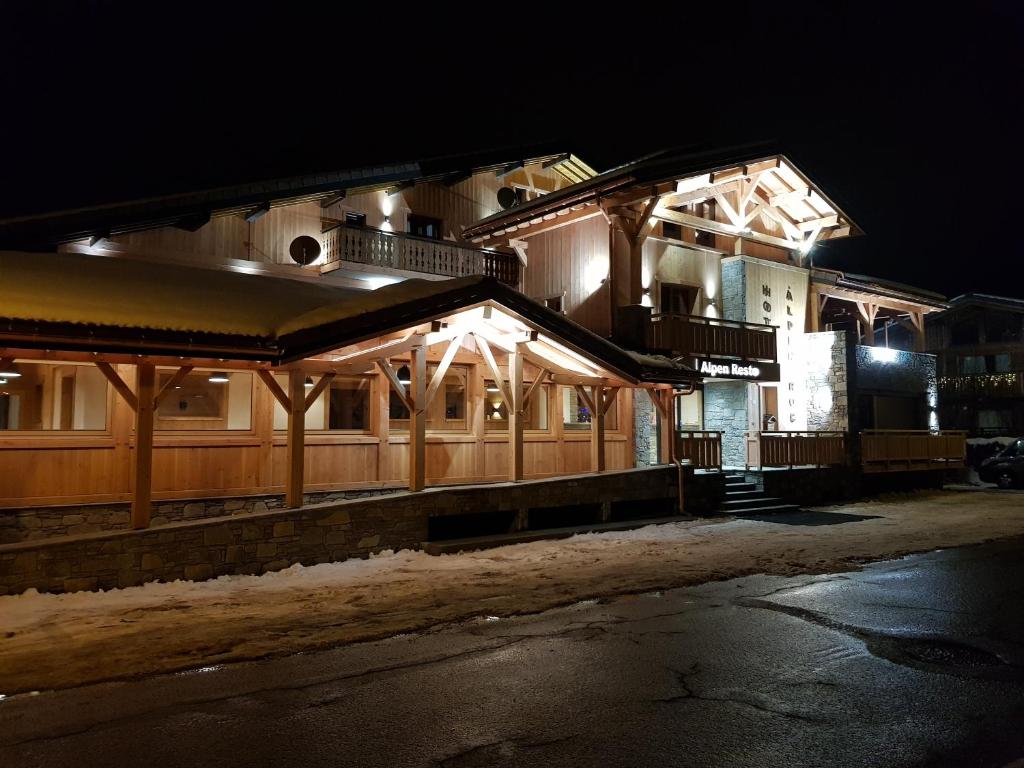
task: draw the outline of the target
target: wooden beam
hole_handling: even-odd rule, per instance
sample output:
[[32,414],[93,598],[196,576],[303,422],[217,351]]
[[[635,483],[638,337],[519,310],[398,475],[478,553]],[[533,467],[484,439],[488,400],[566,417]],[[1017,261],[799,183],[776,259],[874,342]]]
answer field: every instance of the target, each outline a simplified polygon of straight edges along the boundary
[[521,351],[517,350],[509,353],[508,358],[509,379],[512,403],[508,410],[509,416],[508,430],[509,438],[509,479],[514,482],[523,480],[524,476],[523,458],[524,454],[523,439],[525,415],[525,404],[523,388],[523,355]]
[[256,374],[265,385],[266,383],[267,388],[287,414],[292,408],[292,401],[274,378],[274,374],[264,368],[257,368]]
[[303,411],[307,413],[309,409],[330,383],[335,377],[335,372],[328,372],[323,374],[311,390],[306,395],[304,399],[304,406]]
[[426,420],[426,347],[421,345],[411,349],[410,374],[410,399],[413,406],[410,410],[409,441],[409,482],[408,486],[410,491],[421,491],[425,488]]
[[183,379],[193,370],[193,366],[192,365],[181,366],[159,391],[156,395],[154,401],[154,408],[158,408],[161,403],[171,391],[180,384]]
[[321,209],[325,209],[329,208],[345,199],[346,195],[346,190],[342,189],[335,192],[320,200],[320,205]]
[[454,358],[462,343],[463,335],[461,334],[450,341],[449,345],[437,367],[426,391],[424,407],[429,407],[442,384],[445,376]]
[[305,375],[302,370],[293,369],[288,372],[288,398],[290,406],[287,412],[286,481],[286,508],[300,508],[304,501],[304,454],[305,416],[306,412],[304,387]]
[[603,386],[592,386],[592,402],[599,406],[592,409],[591,434],[591,464],[593,472],[603,472],[606,468],[605,445],[605,412],[603,398]]
[[588,205],[575,210],[569,210],[551,215],[551,219],[543,216],[519,223],[491,233],[472,238],[472,242],[479,243],[489,238],[494,238],[504,236],[509,238],[524,239],[603,214],[601,208],[596,205]]
[[152,505],[152,479],[156,368],[152,363],[140,363],[136,368],[137,373],[136,384],[135,437],[131,476],[132,494],[131,517],[133,529],[149,528]]
[[377,361],[377,364],[386,377],[391,387],[407,410],[411,413],[413,410],[413,404],[404,385],[399,380],[396,372],[388,360],[382,358]]
[[593,414],[596,410],[594,402],[583,386],[579,384],[573,384],[574,388],[578,396],[584,403],[590,412]]
[[[380,358],[388,358],[405,352],[415,346],[424,342],[424,335],[413,332],[402,338],[393,340],[367,348],[333,358],[330,362],[336,372],[340,372],[345,367],[355,367],[360,366],[364,363],[369,363],[370,367]],[[305,360],[295,364],[303,366],[316,361]]]
[[693,229],[734,237],[741,237],[747,240],[790,250],[795,250],[800,246],[797,242],[763,234],[758,232],[748,231],[738,232],[735,227],[711,220],[684,213],[668,210],[660,207],[652,214],[655,218],[680,224]]
[[474,333],[474,337],[487,367],[504,402],[508,411],[511,412],[513,403],[511,395],[494,357],[487,340],[481,336]]
[[528,406],[531,399],[534,393],[538,388],[550,374],[549,370],[542,368],[539,373],[534,379],[523,398],[523,404],[524,408]]
[[133,411],[138,411],[138,399],[116,371],[113,368],[110,363],[100,361],[95,363],[97,367]]
[[604,399],[601,406],[602,409],[602,413],[606,415],[612,405],[615,401],[620,390],[620,387],[610,387],[604,391],[603,395]]

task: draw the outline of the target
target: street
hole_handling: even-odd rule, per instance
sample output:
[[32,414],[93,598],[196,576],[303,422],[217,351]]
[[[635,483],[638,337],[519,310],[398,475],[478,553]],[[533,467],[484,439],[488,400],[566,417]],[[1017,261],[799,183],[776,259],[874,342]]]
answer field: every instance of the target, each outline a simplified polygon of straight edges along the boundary
[[755,576],[662,592],[592,601],[519,618],[479,617],[469,622],[338,649],[59,691],[11,696],[0,703],[0,764],[7,766],[101,766],[158,762],[163,767],[194,765],[497,766],[727,766],[1003,766],[1024,756],[1024,542],[1020,538],[868,565],[862,572],[786,578]]

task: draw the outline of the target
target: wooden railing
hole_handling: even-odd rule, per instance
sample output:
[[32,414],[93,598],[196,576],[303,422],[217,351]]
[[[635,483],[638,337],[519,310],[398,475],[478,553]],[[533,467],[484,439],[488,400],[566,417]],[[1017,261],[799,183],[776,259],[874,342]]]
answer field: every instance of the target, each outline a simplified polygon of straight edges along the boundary
[[459,277],[478,274],[490,276],[516,288],[519,282],[519,262],[516,256],[470,248],[451,242],[382,231],[377,229],[340,224],[324,232],[325,254],[325,266],[346,262],[390,269],[411,271],[450,277]]
[[861,452],[863,471],[868,472],[883,472],[959,468],[964,466],[966,451],[966,431],[890,430],[867,430],[861,433]]
[[762,432],[746,432],[746,468],[811,466],[822,467],[847,464],[846,432],[796,432],[792,431],[776,432]]
[[774,326],[689,315],[673,314],[653,314],[647,330],[647,347],[652,350],[667,352],[673,356],[681,356],[689,354],[733,358],[744,361],[758,361],[777,362],[776,330]]
[[1024,397],[1024,373],[1017,371],[1001,373],[945,376],[939,377],[938,382],[940,396],[953,397]]
[[704,469],[722,469],[722,447],[720,431],[676,431],[675,436],[675,457],[697,468]]

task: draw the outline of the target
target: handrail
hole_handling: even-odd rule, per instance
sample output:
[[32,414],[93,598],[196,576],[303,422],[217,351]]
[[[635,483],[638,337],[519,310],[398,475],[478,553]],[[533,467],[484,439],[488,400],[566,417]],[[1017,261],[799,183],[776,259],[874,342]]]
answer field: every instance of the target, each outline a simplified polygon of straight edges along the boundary
[[344,261],[391,269],[419,272],[454,277],[482,274],[496,278],[517,288],[519,281],[519,263],[517,257],[509,254],[478,249],[453,241],[431,239],[405,233],[388,232],[373,228],[339,223],[324,231],[325,266]]
[[910,471],[914,470],[958,468],[964,466],[966,455],[966,430],[886,430],[872,429],[861,431],[861,446],[862,466],[865,472]]
[[721,469],[722,461],[721,431],[709,430],[676,430],[674,437],[675,456],[688,461],[694,468],[709,469]]
[[746,455],[746,466],[761,469],[765,467],[826,466],[844,465],[848,462],[846,433],[841,431],[805,431],[758,431],[745,433]]
[[778,329],[774,325],[740,321],[723,318],[715,318],[704,316],[679,313],[651,313],[652,321],[657,322],[664,319],[676,319],[697,324],[717,326],[742,328],[769,333],[773,333]]
[[651,322],[646,324],[646,345],[649,350],[666,351],[673,356],[694,355],[707,355],[744,361],[777,361],[777,330],[776,326],[718,318],[670,313],[651,314]]

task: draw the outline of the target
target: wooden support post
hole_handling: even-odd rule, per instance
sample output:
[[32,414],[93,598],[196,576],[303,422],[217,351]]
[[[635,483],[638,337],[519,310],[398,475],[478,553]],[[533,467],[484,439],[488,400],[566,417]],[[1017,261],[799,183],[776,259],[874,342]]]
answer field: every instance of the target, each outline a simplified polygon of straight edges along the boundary
[[139,363],[137,366],[135,422],[135,442],[132,469],[132,479],[133,497],[131,509],[132,526],[136,529],[149,528],[152,504],[152,477],[156,371],[153,363]]
[[297,508],[303,506],[305,409],[304,372],[300,369],[291,369],[288,374],[288,401],[286,483],[286,508]]
[[809,332],[815,333],[820,331],[820,323],[821,319],[819,295],[814,286],[813,282],[809,281],[807,303],[807,307]]
[[508,353],[508,374],[512,401],[509,407],[509,420],[508,424],[509,444],[509,479],[514,482],[523,480],[524,476],[523,456],[524,448],[523,444],[525,399],[523,385],[523,354],[519,347],[524,345],[517,345],[516,351]]
[[412,407],[410,411],[409,442],[410,455],[409,460],[409,491],[421,491],[425,488],[426,420],[426,349],[422,344],[411,348],[409,397]]
[[601,472],[605,470],[605,422],[604,387],[594,384],[591,388],[592,411],[591,460],[592,471]]
[[914,328],[914,352],[924,352],[926,348],[925,325],[924,316],[924,312],[911,312],[909,317]]

